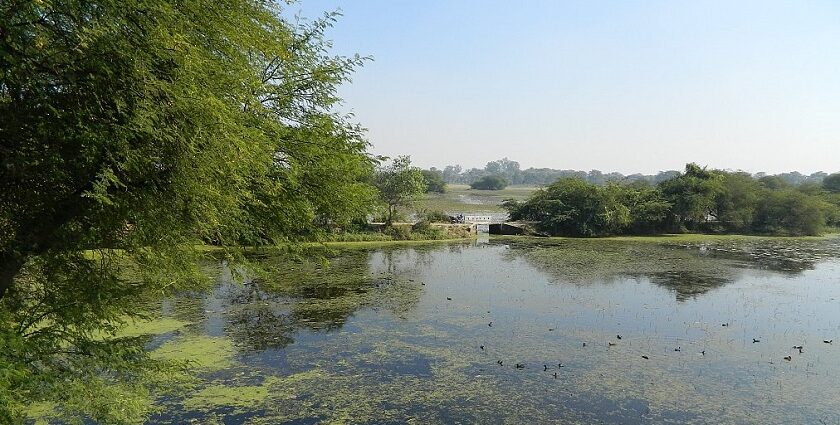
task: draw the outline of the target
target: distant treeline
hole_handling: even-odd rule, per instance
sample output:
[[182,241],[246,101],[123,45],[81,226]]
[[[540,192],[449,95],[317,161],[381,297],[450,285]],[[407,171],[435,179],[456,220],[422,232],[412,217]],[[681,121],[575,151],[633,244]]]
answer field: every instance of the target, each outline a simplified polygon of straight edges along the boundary
[[[518,162],[504,158],[499,160],[488,162],[484,169],[473,168],[464,171],[460,165],[448,165],[441,170],[433,167],[429,171],[438,171],[446,183],[465,184],[471,184],[486,176],[494,175],[504,177],[510,184],[519,185],[533,185],[540,186],[550,184],[560,178],[575,178],[598,185],[603,185],[609,182],[627,182],[644,181],[655,185],[678,176],[681,172],[674,170],[662,171],[654,175],[636,174],[626,175],[616,172],[605,173],[598,170],[585,171],[575,170],[561,170],[546,168],[530,168],[522,170]],[[798,172],[789,172],[775,175],[789,185],[796,186],[806,183],[821,184],[827,173],[821,172],[805,175]],[[764,173],[758,173],[753,177],[760,178],[768,175]]]
[[683,172],[654,185],[645,180],[611,182],[601,185],[579,178],[562,178],[536,192],[526,201],[505,201],[511,220],[534,221],[540,230],[555,236],[606,236],[611,235],[698,232],[785,235],[816,235],[824,232],[827,227],[840,225],[840,173],[824,176],[819,184],[806,181],[794,186],[781,176],[754,176],[747,173],[705,169],[695,164],[688,164]]

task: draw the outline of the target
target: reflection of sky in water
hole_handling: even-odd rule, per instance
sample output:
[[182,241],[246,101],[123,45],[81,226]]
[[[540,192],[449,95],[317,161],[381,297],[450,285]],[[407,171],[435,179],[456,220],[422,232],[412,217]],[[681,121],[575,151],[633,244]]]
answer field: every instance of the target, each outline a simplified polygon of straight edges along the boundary
[[[489,244],[422,247],[355,252],[347,264],[327,270],[283,274],[287,286],[225,286],[206,298],[167,300],[165,312],[198,321],[189,331],[232,338],[239,348],[238,359],[245,375],[288,377],[294,396],[273,395],[255,409],[267,422],[328,420],[343,412],[359,422],[404,422],[412,417],[422,422],[483,421],[495,422],[598,421],[621,424],[666,421],[709,423],[839,423],[840,414],[840,262],[833,259],[837,248],[807,251],[814,247],[773,247],[792,261],[769,261],[760,246],[701,249],[689,246],[665,247],[649,243],[603,242],[600,253],[620,245],[611,264],[585,259],[571,269],[564,259],[581,251],[577,245],[539,248],[493,241]],[[342,274],[371,276],[365,280],[351,279],[331,288]],[[166,413],[159,420],[185,418],[190,415]],[[233,411],[212,409],[236,423]],[[318,371],[318,379],[301,378],[306,372]],[[305,285],[325,285],[330,288],[300,289]],[[824,344],[823,339],[838,339],[837,344]],[[791,347],[803,344],[803,354]]]

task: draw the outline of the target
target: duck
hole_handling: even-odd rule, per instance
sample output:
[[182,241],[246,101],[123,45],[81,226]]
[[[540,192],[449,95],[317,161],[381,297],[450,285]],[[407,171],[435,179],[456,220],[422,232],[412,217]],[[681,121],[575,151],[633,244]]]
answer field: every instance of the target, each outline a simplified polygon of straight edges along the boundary
[[831,340],[823,340],[824,343],[828,344],[832,344],[833,340],[833,339]]
[[544,371],[547,371],[548,367],[547,365],[544,365]]
[[802,350],[803,348],[803,346],[801,345],[795,345],[792,347],[793,349]]
[[616,335],[616,337],[619,341],[620,340],[622,339],[621,335]]
[[608,342],[608,347],[614,346],[618,344],[613,342]]
[[559,363],[558,364],[558,368],[562,368],[566,366],[561,363],[563,362]]
[[498,360],[497,363],[498,365],[503,366],[503,362],[502,360]]
[[492,327],[493,323],[492,321],[488,323],[488,327]]
[[584,347],[588,346],[587,345],[586,342],[583,342],[582,345]]
[[788,356],[783,357],[783,359],[787,361],[791,361],[792,359],[792,357],[788,355]]
[[642,355],[641,357],[644,359],[648,360],[650,358],[646,355]]
[[555,372],[553,373],[554,379],[557,379],[557,372]]
[[706,352],[707,351],[703,350],[699,353],[704,356]]
[[754,343],[758,343],[761,341],[758,339],[753,338],[752,341]]
[[446,297],[447,300],[450,301],[453,299],[450,297]]
[[481,345],[480,348],[482,351],[485,350],[485,346],[483,345]]
[[729,323],[727,322],[720,325],[723,327],[728,327],[729,325]]
[[681,347],[678,347],[673,350],[676,352],[681,352]]
[[516,369],[524,369],[524,364],[518,363],[516,363],[515,366]]

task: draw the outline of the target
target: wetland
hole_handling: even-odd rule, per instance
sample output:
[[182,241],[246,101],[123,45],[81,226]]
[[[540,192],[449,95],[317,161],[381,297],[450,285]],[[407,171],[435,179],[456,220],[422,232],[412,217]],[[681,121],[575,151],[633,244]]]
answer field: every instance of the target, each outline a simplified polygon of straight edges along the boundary
[[[496,238],[420,245],[348,245],[316,253],[328,261],[264,254],[250,258],[268,271],[240,282],[222,262],[209,267],[216,277],[212,290],[186,292],[154,303],[155,320],[129,327],[126,332],[147,337],[146,348],[157,359],[185,361],[196,381],[184,392],[156,400],[159,410],[148,423],[601,423],[840,423],[840,337],[840,238],[771,238],[687,235],[651,238],[565,239]],[[48,410],[39,419],[49,421]]]

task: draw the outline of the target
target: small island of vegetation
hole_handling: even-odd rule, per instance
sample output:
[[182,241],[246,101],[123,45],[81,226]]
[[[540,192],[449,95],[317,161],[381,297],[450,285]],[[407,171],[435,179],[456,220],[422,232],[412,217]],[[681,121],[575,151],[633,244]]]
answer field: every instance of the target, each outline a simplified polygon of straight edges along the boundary
[[611,182],[601,186],[576,178],[561,178],[545,188],[537,191],[525,201],[508,200],[503,204],[513,220],[532,222],[541,231],[554,236],[582,236],[643,235],[667,233],[729,233],[775,235],[818,235],[829,227],[840,225],[840,173],[826,177],[822,185],[804,184],[795,187],[774,176],[768,176],[756,179],[748,173],[706,169],[692,163],[687,165],[684,172],[655,186],[641,180],[626,184]]

